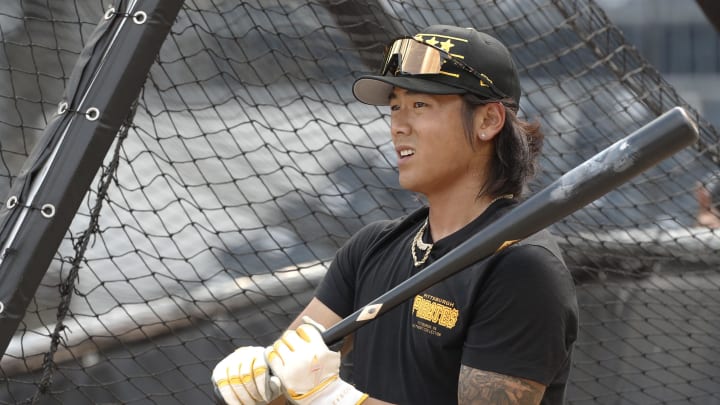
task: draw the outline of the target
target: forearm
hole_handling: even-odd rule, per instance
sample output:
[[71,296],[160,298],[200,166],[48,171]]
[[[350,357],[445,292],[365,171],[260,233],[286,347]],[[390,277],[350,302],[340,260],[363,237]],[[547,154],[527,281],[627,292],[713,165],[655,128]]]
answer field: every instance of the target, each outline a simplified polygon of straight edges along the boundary
[[461,369],[458,387],[458,403],[464,405],[538,405],[541,401],[546,387],[534,381],[476,369],[463,365]]

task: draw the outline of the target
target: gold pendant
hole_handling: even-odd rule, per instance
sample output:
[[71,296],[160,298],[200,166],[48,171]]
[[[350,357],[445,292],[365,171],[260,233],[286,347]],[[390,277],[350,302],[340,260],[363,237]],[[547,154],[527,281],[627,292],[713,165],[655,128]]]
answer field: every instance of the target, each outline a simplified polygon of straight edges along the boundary
[[[415,267],[419,267],[425,263],[429,257],[433,246],[432,244],[425,243],[422,239],[424,232],[428,225],[428,221],[427,218],[422,226],[416,234],[411,245],[411,253]],[[418,260],[417,255],[416,248],[424,252],[423,257]]]

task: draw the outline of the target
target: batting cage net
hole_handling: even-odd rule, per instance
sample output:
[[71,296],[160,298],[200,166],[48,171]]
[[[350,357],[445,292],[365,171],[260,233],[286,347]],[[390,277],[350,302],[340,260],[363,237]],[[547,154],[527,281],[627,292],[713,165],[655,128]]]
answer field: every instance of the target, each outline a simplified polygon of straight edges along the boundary
[[[386,42],[436,23],[471,26],[501,38],[515,56],[522,78],[521,116],[540,121],[546,133],[541,172],[530,187],[533,192],[676,105],[684,106],[700,126],[700,141],[552,227],[576,280],[581,311],[581,326],[568,395],[572,404],[720,404],[720,231],[697,225],[696,188],[718,170],[720,137],[631,46],[592,0],[398,1],[283,0],[271,1],[186,0],[156,58],[141,92],[87,193],[0,363],[0,403],[211,403],[210,370],[238,345],[270,344],[308,301],[338,247],[360,227],[372,221],[405,215],[423,202],[398,187],[387,109],[357,103],[350,90],[354,77],[377,70]],[[127,17],[122,11],[143,2],[86,0],[12,0],[0,4],[0,197],[7,195],[44,128],[57,116],[73,67],[101,20]]]

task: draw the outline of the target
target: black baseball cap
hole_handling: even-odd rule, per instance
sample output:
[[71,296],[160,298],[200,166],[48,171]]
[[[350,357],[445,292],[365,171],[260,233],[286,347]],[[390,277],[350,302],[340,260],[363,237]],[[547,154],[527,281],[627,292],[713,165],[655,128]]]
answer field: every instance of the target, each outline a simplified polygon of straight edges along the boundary
[[508,49],[496,38],[472,28],[463,28],[445,25],[432,25],[415,35],[412,39],[441,50],[459,63],[443,63],[438,74],[414,74],[386,68],[389,58],[385,59],[381,75],[364,75],[357,79],[353,86],[353,94],[361,102],[372,105],[388,105],[390,93],[394,87],[430,94],[458,94],[471,93],[489,100],[511,99],[516,107],[520,104],[521,91],[517,69]]

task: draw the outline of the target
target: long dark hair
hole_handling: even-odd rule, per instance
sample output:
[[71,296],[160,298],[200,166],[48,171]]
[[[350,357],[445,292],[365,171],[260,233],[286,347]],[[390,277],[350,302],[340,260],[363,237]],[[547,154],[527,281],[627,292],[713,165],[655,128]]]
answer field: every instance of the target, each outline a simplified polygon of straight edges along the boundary
[[[530,122],[520,119],[517,115],[516,109],[509,107],[510,103],[502,102],[506,112],[504,125],[501,131],[493,138],[494,148],[494,154],[489,166],[489,173],[485,184],[483,184],[478,195],[498,196],[508,194],[512,194],[517,198],[521,196],[526,184],[534,177],[538,168],[537,159],[542,149],[544,135],[541,130],[539,122]],[[467,92],[463,97],[463,122],[469,142],[473,148],[477,141],[473,133],[474,123],[474,112],[477,107],[490,102]]]

